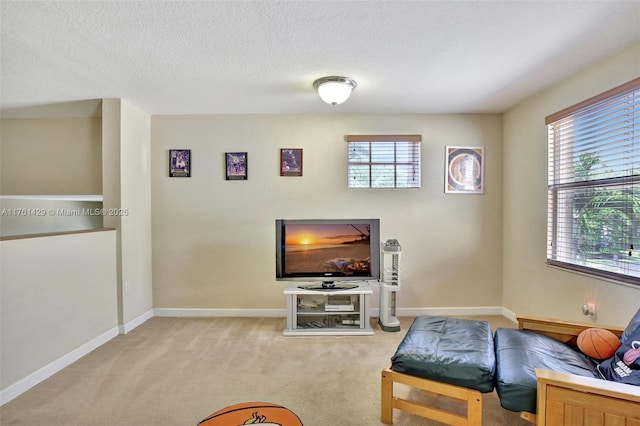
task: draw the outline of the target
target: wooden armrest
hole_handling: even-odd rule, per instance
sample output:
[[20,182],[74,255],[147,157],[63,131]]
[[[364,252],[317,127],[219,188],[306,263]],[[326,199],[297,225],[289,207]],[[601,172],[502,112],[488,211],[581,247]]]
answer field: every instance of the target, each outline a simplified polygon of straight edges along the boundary
[[531,330],[551,337],[564,342],[568,342],[586,329],[595,327],[608,330],[620,337],[624,331],[623,327],[596,325],[590,324],[564,321],[535,317],[521,316],[517,316],[519,329],[524,330]]
[[541,369],[537,368],[535,370],[538,383],[550,384],[554,386],[567,388],[576,391],[606,396],[614,398],[632,401],[640,404],[640,386],[637,386],[600,379],[575,375],[561,372]]
[[583,426],[596,424],[637,425],[640,420],[640,386],[636,386],[599,379],[540,369],[536,369],[537,383],[537,412],[536,421],[538,426],[555,426],[560,425]]

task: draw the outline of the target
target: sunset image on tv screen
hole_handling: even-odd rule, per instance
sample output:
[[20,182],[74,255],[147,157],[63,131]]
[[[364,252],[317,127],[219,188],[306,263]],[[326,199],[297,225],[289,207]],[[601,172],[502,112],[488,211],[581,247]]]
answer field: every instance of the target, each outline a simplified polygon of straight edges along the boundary
[[289,274],[304,273],[329,273],[347,276],[370,276],[370,230],[368,225],[360,224],[287,224],[285,230],[285,273]]

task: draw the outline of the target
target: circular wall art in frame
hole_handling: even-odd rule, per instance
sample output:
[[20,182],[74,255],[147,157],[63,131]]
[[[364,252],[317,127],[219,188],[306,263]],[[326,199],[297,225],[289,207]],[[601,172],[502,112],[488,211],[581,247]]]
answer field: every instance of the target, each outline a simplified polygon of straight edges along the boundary
[[484,193],[484,147],[462,147],[446,146],[446,164],[445,187],[445,192],[450,193]]

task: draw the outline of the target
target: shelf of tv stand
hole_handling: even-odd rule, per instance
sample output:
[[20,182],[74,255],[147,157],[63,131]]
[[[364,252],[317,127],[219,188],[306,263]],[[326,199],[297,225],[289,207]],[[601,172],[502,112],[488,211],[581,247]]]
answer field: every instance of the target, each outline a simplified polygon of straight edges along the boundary
[[[284,293],[287,298],[287,323],[283,335],[288,336],[331,335],[373,335],[373,330],[370,324],[370,309],[369,302],[370,296],[373,292],[369,283],[364,281],[358,283],[358,287],[347,289],[331,289],[313,290],[301,287],[301,283],[294,283],[285,288]],[[325,311],[326,300],[332,296],[349,296],[353,304],[353,310],[335,310]],[[324,303],[319,303],[313,307],[300,306],[298,300],[305,298],[324,299]],[[350,324],[344,324],[343,322],[354,322]]]
[[353,310],[326,310],[326,304],[319,304],[315,307],[302,307],[298,306],[297,313],[300,316],[306,315],[313,316],[321,316],[333,313],[340,314],[359,314],[359,302],[353,302],[354,308]]

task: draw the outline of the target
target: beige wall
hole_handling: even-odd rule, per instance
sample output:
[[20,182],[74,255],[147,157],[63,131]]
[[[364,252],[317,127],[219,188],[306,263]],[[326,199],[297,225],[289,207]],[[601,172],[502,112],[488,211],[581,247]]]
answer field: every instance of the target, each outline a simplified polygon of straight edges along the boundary
[[128,323],[152,310],[151,247],[150,130],[150,115],[122,99],[104,99],[102,107],[103,127],[103,161],[104,173],[103,178],[104,206],[107,211],[112,210],[115,214],[105,216],[104,225],[118,229],[116,244],[117,256],[117,275],[118,317],[122,332],[128,332]]
[[31,195],[72,194],[77,195],[102,194],[101,137],[101,120],[97,118],[62,118],[42,119],[1,119],[0,193],[4,195]]
[[640,306],[640,290],[548,267],[545,263],[546,256],[547,134],[545,123],[545,116],[640,76],[640,43],[601,63],[597,64],[529,99],[504,114],[504,294],[503,305],[515,313],[585,321],[581,313],[581,305],[587,301],[597,302],[598,315],[597,324],[625,325]]
[[[0,207],[3,211],[13,212],[0,216],[0,237],[58,232],[65,232],[81,230],[98,229],[103,227],[101,214],[102,202],[80,201],[74,201],[70,199],[47,199],[1,198]],[[26,211],[30,213],[19,213]]]
[[[85,233],[0,241],[1,258],[0,345],[1,355],[0,388],[4,391],[9,387],[73,352],[100,336],[117,329],[115,274],[115,231],[100,231]],[[41,374],[38,381],[44,379]]]
[[[53,199],[40,197],[35,199],[11,199],[7,195],[59,195],[70,196],[87,195],[98,196],[102,194],[101,133],[101,118],[20,118],[20,119],[1,119],[0,170],[0,193],[4,196],[0,201],[1,209],[32,209],[30,215],[19,214],[15,215],[3,214],[0,218],[0,236],[6,236],[102,228],[102,219],[100,215],[89,215],[80,213],[85,209],[102,208],[101,202],[78,201],[72,197]],[[66,216],[63,211],[69,212]]]
[[150,175],[150,115],[127,102],[122,100],[121,111],[121,181],[121,207],[123,214],[121,218],[122,266],[122,278],[124,286],[123,305],[123,325],[152,310],[151,243],[151,198]]
[[[502,115],[437,115],[417,114],[387,115],[342,114],[329,112],[315,115],[258,115],[152,116],[152,166],[153,308],[215,308],[280,309],[285,307],[284,283],[275,281],[275,218],[333,218],[372,217],[381,219],[381,239],[397,238],[402,246],[403,288],[398,297],[398,307],[457,307],[500,306],[502,298]],[[422,188],[410,190],[350,190],[346,188],[346,134],[398,134],[422,134]],[[473,145],[486,147],[486,191],[484,195],[444,194],[444,154],[446,145]],[[304,177],[279,177],[279,148],[304,148]],[[168,150],[172,148],[192,149],[193,169],[192,178],[168,178]],[[248,181],[224,181],[224,152],[248,151]]]
[[115,212],[105,215],[105,225],[118,230],[1,241],[2,258],[1,355],[2,362],[0,404],[13,398],[120,332],[126,332],[152,315],[150,184],[150,115],[127,102],[117,99],[105,99],[102,106],[103,128],[99,139],[103,140],[100,156],[104,169],[104,191],[104,209]]

